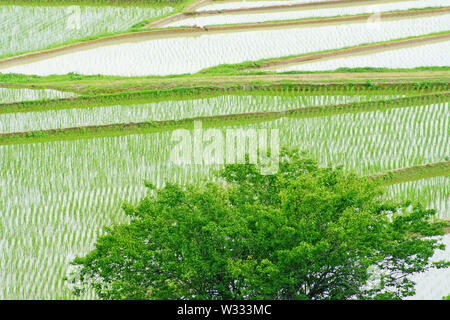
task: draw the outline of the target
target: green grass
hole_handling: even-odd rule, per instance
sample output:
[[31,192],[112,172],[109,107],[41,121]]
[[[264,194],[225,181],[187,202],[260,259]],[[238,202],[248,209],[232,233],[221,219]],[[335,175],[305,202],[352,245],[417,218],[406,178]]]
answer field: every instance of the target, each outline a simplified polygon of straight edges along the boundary
[[449,89],[449,82],[419,82],[407,84],[375,84],[368,82],[360,84],[348,83],[344,85],[318,85],[291,83],[287,81],[282,83],[247,83],[245,87],[241,84],[230,84],[219,87],[207,86],[186,87],[182,86],[168,89],[162,89],[131,91],[124,90],[118,93],[88,95],[65,99],[55,100],[39,100],[0,104],[0,114],[16,112],[31,112],[66,109],[100,107],[122,104],[137,104],[175,100],[189,100],[216,97],[222,95],[260,95],[277,93],[281,95],[341,95],[345,93],[349,95],[373,95],[384,94],[390,96],[400,93],[407,95],[419,95],[425,93],[445,91]]

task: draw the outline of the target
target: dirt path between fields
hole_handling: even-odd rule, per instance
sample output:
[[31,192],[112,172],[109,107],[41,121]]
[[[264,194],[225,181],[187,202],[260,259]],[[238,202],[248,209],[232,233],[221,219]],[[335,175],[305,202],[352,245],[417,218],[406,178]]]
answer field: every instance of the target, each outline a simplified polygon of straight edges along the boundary
[[[117,44],[130,41],[141,41],[172,37],[187,37],[213,33],[234,32],[280,28],[298,27],[321,24],[329,24],[359,22],[367,19],[373,14],[363,14],[365,15],[338,17],[339,18],[313,19],[261,23],[243,24],[217,26],[203,27],[185,27],[170,29],[159,29],[123,34],[92,40],[72,44],[50,49],[29,53],[0,60],[0,73],[3,68],[29,63],[49,58],[60,55],[83,50],[91,49],[102,46]],[[407,11],[387,13],[381,14],[381,19],[396,19],[420,16],[428,16],[433,15],[446,14],[450,12],[450,8],[433,9],[416,11]]]

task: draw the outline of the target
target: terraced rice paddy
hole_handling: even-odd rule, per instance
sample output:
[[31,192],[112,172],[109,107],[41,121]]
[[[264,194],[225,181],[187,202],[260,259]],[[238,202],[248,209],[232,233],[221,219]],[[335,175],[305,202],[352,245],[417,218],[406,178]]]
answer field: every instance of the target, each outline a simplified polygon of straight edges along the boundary
[[[380,3],[372,4],[369,2],[361,3],[357,5],[327,8],[315,8],[297,9],[293,8],[288,11],[259,12],[251,13],[246,12],[241,14],[221,14],[210,16],[202,16],[184,19],[167,24],[168,27],[185,26],[201,26],[246,23],[265,22],[270,21],[291,20],[309,18],[329,17],[351,15],[386,12],[391,11],[415,9],[434,7],[449,6],[448,0],[421,0],[419,1],[407,1],[388,3]],[[281,5],[285,2],[281,0]]]
[[[450,41],[444,41],[430,44],[424,44],[410,47],[391,49],[370,53],[328,59],[277,68],[277,72],[296,71],[315,71],[334,70],[340,68],[359,68],[363,67],[382,68],[411,68],[435,66],[446,66],[450,65],[450,57],[448,53],[450,50]],[[428,60],[427,57],[433,57]]]
[[128,30],[137,23],[167,14],[173,11],[171,7],[150,8],[128,7],[127,8],[98,6],[40,6],[0,5],[0,16],[2,20],[0,24],[0,58],[43,49],[53,46],[106,33],[111,33]]
[[[0,104],[26,101],[37,100],[50,100],[68,98],[77,96],[76,94],[69,92],[63,92],[55,90],[49,89],[24,89],[4,88],[0,88]],[[0,126],[4,123],[2,122]]]
[[[184,170],[167,162],[169,133],[107,138],[39,144],[0,147],[2,168],[0,180],[1,191],[0,210],[0,224],[2,228],[0,239],[2,250],[1,269],[7,271],[0,274],[1,280],[0,298],[5,299],[17,298],[26,299],[31,297],[48,299],[63,298],[73,298],[63,278],[67,275],[70,261],[77,255],[81,255],[91,249],[98,233],[104,226],[125,221],[121,207],[123,201],[135,202],[145,194],[144,179],[152,180],[161,186],[164,180],[184,183],[192,180],[191,176],[199,176],[195,167]],[[87,295],[83,298],[88,298],[93,296]]]
[[[2,298],[12,297],[23,298],[31,296],[38,298],[71,297],[62,279],[68,271],[68,262],[76,255],[89,250],[102,226],[125,220],[120,208],[123,200],[135,202],[145,194],[144,179],[160,186],[166,181],[182,183],[197,181],[205,178],[214,179],[212,171],[217,166],[178,166],[169,160],[171,131],[117,137],[107,137],[82,140],[0,146],[1,161],[4,165],[0,178],[0,217],[3,230],[1,237],[4,256],[13,257],[2,261],[2,269],[9,272],[2,275],[3,286],[0,292]],[[277,120],[245,125],[235,125],[229,128],[279,128],[281,142],[307,150],[311,156],[323,163],[343,164],[348,169],[367,174],[389,169],[439,161],[450,153],[448,144],[449,112],[448,102],[373,112],[323,116],[312,118],[284,118]],[[441,198],[440,193],[430,193],[431,202]],[[45,259],[38,269],[34,262]],[[246,97],[242,97],[241,103],[247,106]],[[446,208],[440,215],[450,215]],[[27,282],[27,287],[18,284]]]
[[169,101],[141,104],[91,107],[87,108],[76,108],[61,110],[53,110],[38,112],[6,113],[0,115],[0,133],[66,128],[80,126],[150,121],[169,120],[177,120],[198,117],[257,112],[278,111],[317,106],[349,103],[392,98],[399,98],[397,94],[388,93],[383,91],[363,96],[338,94],[322,95],[300,95],[293,92],[285,91],[283,96],[249,95],[231,95],[200,99],[175,101]]
[[[193,118],[210,117],[202,120],[203,127],[217,129],[224,134],[231,129],[278,129],[281,147],[297,147],[322,165],[343,166],[345,171],[371,176],[390,170],[439,162],[446,163],[450,160],[450,115],[448,83],[450,41],[431,42],[289,65],[273,67],[267,75],[258,63],[247,63],[252,69],[226,69],[217,74],[201,73],[191,76],[179,75],[221,65],[299,55],[435,33],[450,31],[450,13],[396,19],[384,19],[375,23],[368,21],[220,32],[202,31],[167,37],[130,38],[120,43],[75,50],[53,57],[6,66],[0,63],[0,112],[0,299],[77,299],[65,278],[71,273],[71,260],[92,250],[98,236],[105,232],[104,226],[128,222],[121,207],[124,202],[136,203],[148,193],[144,181],[160,187],[169,182],[182,184],[217,180],[216,170],[223,165],[205,163],[186,165],[174,164],[171,154],[177,142],[173,138],[174,130],[182,128],[193,134]],[[81,6],[82,29],[67,30],[69,10],[67,6],[0,6],[0,16],[7,18],[0,24],[0,57],[11,56],[105,33],[124,31],[139,23],[169,13],[173,8]],[[202,16],[175,22],[170,25],[199,25],[292,19],[448,5],[448,1],[420,1],[379,1],[375,4],[309,7],[281,12]],[[387,182],[385,198],[398,201],[413,200],[437,211],[439,218],[450,217],[450,193],[449,172],[426,175],[419,170],[417,174],[399,182]],[[331,76],[320,81],[307,78],[285,79],[273,71],[321,71],[342,68],[412,68],[439,66],[436,77],[431,70],[417,71],[394,71],[388,79],[383,72],[351,73],[345,74],[350,80]],[[450,293],[450,269],[432,271],[416,276],[417,292],[413,299],[438,299]],[[287,0],[275,1],[211,2],[195,10],[200,11],[318,2],[322,0]],[[447,250],[436,253],[435,259],[450,258],[449,235],[444,238]],[[115,79],[107,75],[144,76],[150,79]],[[112,87],[110,95],[96,95],[96,88]],[[68,73],[80,73],[58,77],[24,77],[20,75],[64,75]],[[96,299],[93,291],[82,294],[81,299]],[[100,75],[104,77],[85,77],[81,75]],[[246,76],[236,83],[230,80]],[[77,93],[65,92],[69,88]]]
[[374,29],[369,23],[359,23],[314,27],[303,27],[240,32],[232,33],[203,34],[196,37],[180,37],[159,39],[135,42],[130,42],[69,53],[56,57],[24,65],[0,69],[4,73],[15,73],[43,75],[64,74],[71,72],[88,75],[98,74],[128,76],[161,75],[192,73],[214,65],[236,63],[243,61],[302,54],[310,52],[322,51],[358,45],[365,43],[382,41],[446,31],[450,28],[450,13],[445,15],[388,21],[381,21],[378,29]]
[[268,1],[242,1],[226,2],[214,1],[213,3],[209,3],[201,7],[196,10],[197,11],[220,10],[243,8],[251,8],[281,5],[304,4],[308,3],[317,2],[324,2],[330,0],[290,0],[272,1],[266,0]]
[[[416,286],[417,292],[415,296],[409,298],[409,299],[430,300],[430,297],[442,297],[446,296],[450,289],[450,282],[446,281],[443,282],[443,279],[450,279],[450,268],[441,270],[431,270],[422,274],[412,277],[412,278],[417,284]],[[450,235],[446,235],[441,242],[446,245],[445,251],[440,251],[436,253],[433,257],[433,261],[446,260],[450,255]]]
[[450,123],[448,103],[432,105],[416,106],[406,108],[364,113],[345,114],[304,119],[286,118],[260,125],[267,128],[279,128],[281,145],[293,145],[305,150],[322,164],[342,164],[347,168],[352,169],[359,173],[368,175],[386,170],[411,166],[444,160],[450,151],[448,141]]

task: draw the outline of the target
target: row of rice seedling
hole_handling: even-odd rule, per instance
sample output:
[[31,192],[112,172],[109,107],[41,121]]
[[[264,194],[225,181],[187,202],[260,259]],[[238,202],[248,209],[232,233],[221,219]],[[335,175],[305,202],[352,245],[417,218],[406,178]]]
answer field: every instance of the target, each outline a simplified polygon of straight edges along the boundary
[[130,5],[142,7],[151,7],[157,4],[170,3],[172,4],[180,2],[182,0],[153,0],[150,2],[147,0],[1,0],[6,4],[10,4],[37,5],[80,5],[87,4],[85,5],[108,6],[125,6]]
[[176,120],[207,116],[255,112],[278,111],[315,106],[331,105],[396,98],[403,96],[388,90],[375,90],[364,95],[351,95],[358,90],[351,89],[346,92],[331,91],[323,90],[323,95],[301,93],[301,96],[295,91],[282,89],[272,92],[277,95],[259,95],[242,92],[238,94],[188,100],[173,100],[141,104],[119,105],[83,108],[79,108],[20,113],[10,113],[0,114],[0,133],[30,131],[65,128],[81,126],[122,123],[167,120]]
[[[216,179],[213,171],[218,165],[178,165],[171,161],[170,155],[175,145],[170,131],[114,137],[100,137],[88,139],[43,143],[0,146],[0,210],[1,280],[0,297],[4,299],[19,298],[44,298],[72,297],[63,280],[69,270],[68,262],[76,255],[86,253],[92,246],[102,226],[125,220],[119,206],[123,199],[134,203],[145,194],[144,180],[161,187],[166,181],[177,183],[198,182],[201,178]],[[254,124],[235,125],[221,128],[223,133],[232,128],[255,128],[280,129],[280,145],[294,146],[310,151],[310,155],[323,163],[343,164],[346,169],[368,174],[383,170],[438,161],[449,154],[448,138],[449,134],[448,103],[437,103],[428,105],[363,113],[330,115],[316,118],[286,118]],[[442,217],[449,212],[439,212]],[[88,294],[83,298],[93,297]]]
[[384,50],[375,52],[321,60],[277,68],[276,71],[280,72],[293,71],[317,71],[334,70],[340,68],[358,68],[362,67],[383,68],[412,68],[430,66],[450,66],[450,57],[447,52],[450,52],[450,41],[442,41],[442,42],[423,44],[410,47]]
[[325,7],[302,9],[291,9],[287,11],[261,12],[240,14],[221,14],[188,18],[170,23],[167,26],[173,27],[178,26],[200,26],[228,24],[249,23],[300,19],[307,18],[330,17],[338,16],[377,13],[391,11],[446,6],[450,5],[447,0],[415,0],[413,1],[408,1],[384,3],[378,3],[374,4],[369,2],[362,3],[357,6],[342,6],[329,8]]
[[26,52],[39,50],[93,36],[127,30],[137,23],[170,13],[174,9],[170,7],[132,7],[82,6],[52,6],[0,5],[0,15],[3,19],[0,23],[0,58],[15,55]]
[[328,0],[284,0],[274,1],[268,0],[256,1],[250,0],[252,1],[214,1],[205,5],[195,10],[201,12],[201,11],[220,10],[232,9],[245,8],[253,8],[270,6],[283,5],[288,5],[309,3],[330,1]]
[[432,208],[442,213],[450,213],[450,176],[441,176],[439,177],[427,178],[414,181],[409,181],[391,185],[388,188],[385,196],[390,199],[400,201],[410,200],[424,204],[428,208]]
[[[449,294],[450,290],[450,267],[445,269],[432,269],[426,272],[410,277],[410,279],[416,282],[416,293],[414,296],[406,298],[409,300],[413,299],[416,300],[440,300]],[[443,236],[440,242],[446,245],[445,250],[440,250],[436,251],[432,258],[432,261],[437,262],[437,261],[448,260],[450,253],[450,234]]]
[[43,89],[9,88],[0,88],[0,104],[6,103],[10,103],[35,100],[49,100],[67,98],[78,96],[74,93],[68,92],[63,92],[55,90],[49,89]]
[[297,55],[312,52],[329,50],[366,43],[384,41],[445,31],[450,27],[450,14],[413,19],[385,20],[378,23],[376,28],[366,23],[356,23],[336,25],[322,25],[318,27],[306,26],[302,27],[249,31],[234,33],[201,33],[196,36],[166,38],[124,43],[74,52],[23,65],[19,65],[1,69],[0,72],[44,75],[57,74],[66,74],[72,72],[90,75],[97,74],[131,76],[179,74],[197,72],[202,69],[221,64],[227,64],[282,56]]

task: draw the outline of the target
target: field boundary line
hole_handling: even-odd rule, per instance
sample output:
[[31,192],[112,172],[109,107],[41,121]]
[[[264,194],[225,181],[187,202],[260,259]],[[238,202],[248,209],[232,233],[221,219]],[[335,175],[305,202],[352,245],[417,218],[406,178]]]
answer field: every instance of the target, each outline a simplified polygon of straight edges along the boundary
[[[370,4],[375,3],[382,2],[385,0],[327,0],[329,1],[310,2],[302,3],[280,4],[267,6],[240,8],[223,9],[209,10],[198,11],[186,10],[186,15],[189,16],[196,15],[194,16],[214,15],[218,14],[239,13],[248,13],[266,11],[271,11],[292,9],[303,8],[309,8],[320,9],[316,7],[322,7],[351,4],[352,5],[357,5],[361,3],[366,3]],[[391,2],[404,2],[404,0],[394,0]]]
[[[410,182],[437,177],[450,177],[450,161],[441,161],[439,162],[429,163],[421,165],[406,167],[383,171],[372,175],[366,176],[370,179],[381,182],[384,186],[388,186],[398,184],[405,182]],[[433,221],[443,222],[448,225],[444,228],[444,234],[450,234],[450,217],[436,217]]]

